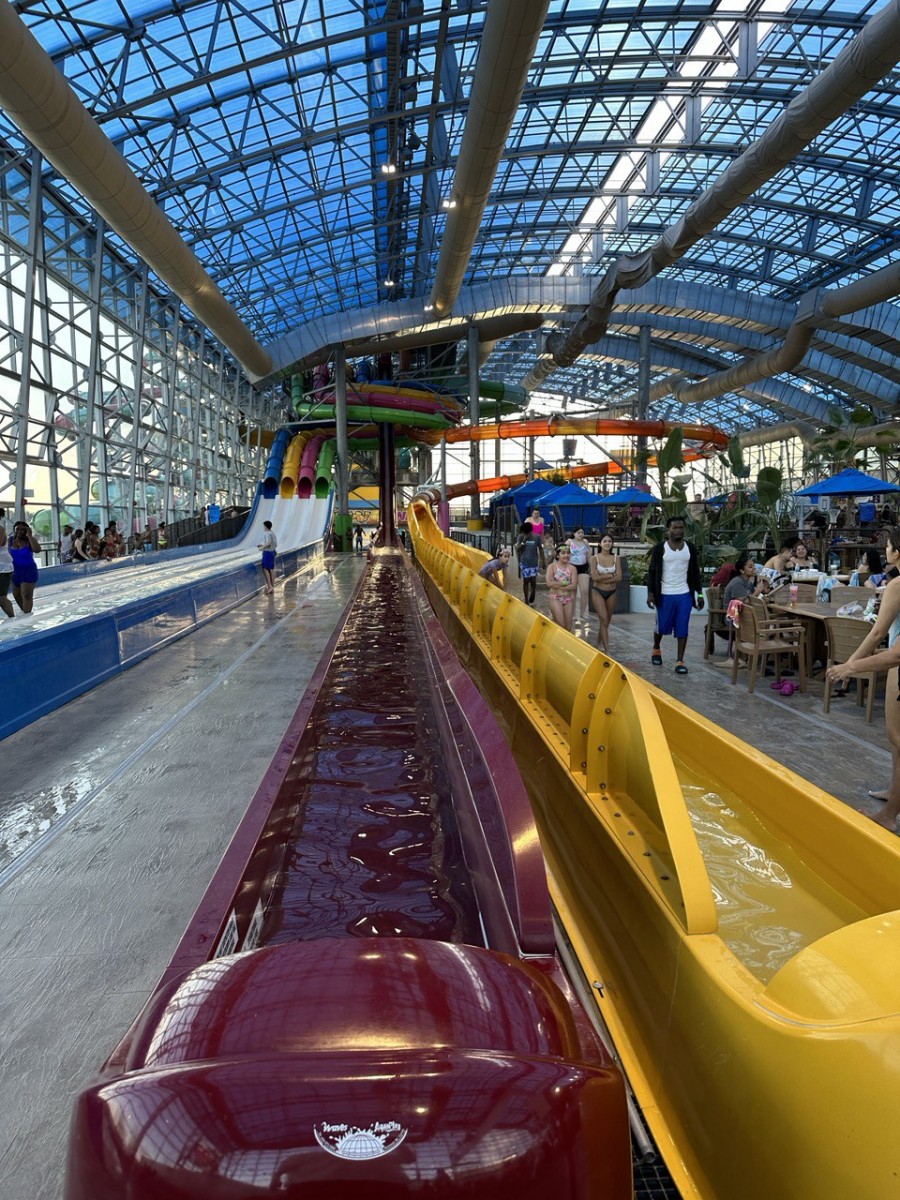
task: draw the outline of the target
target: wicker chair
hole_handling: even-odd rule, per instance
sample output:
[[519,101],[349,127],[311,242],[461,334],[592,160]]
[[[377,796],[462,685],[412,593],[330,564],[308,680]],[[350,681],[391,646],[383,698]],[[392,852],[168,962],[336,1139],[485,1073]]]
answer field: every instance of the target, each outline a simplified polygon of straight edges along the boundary
[[706,589],[706,606],[707,620],[705,628],[705,638],[704,659],[708,659],[712,653],[715,636],[720,635],[727,636],[730,630],[725,620],[726,611],[723,605],[724,588],[717,586],[711,586]]
[[[825,620],[827,651],[827,667],[847,661],[872,629],[870,623],[851,617],[830,617]],[[863,706],[863,685],[867,684],[866,713],[866,722],[871,724],[878,671],[872,671],[864,675],[855,676],[857,683],[857,706]],[[824,711],[827,715],[830,710],[830,704],[834,686],[826,674],[824,696]]]
[[760,665],[770,654],[775,660],[776,679],[781,680],[781,657],[786,656],[796,658],[801,693],[807,691],[805,631],[802,625],[779,619],[770,619],[763,604],[751,600],[745,601],[741,610],[740,622],[733,648],[732,685],[737,679],[739,656],[748,658],[749,676],[748,691],[753,694]]

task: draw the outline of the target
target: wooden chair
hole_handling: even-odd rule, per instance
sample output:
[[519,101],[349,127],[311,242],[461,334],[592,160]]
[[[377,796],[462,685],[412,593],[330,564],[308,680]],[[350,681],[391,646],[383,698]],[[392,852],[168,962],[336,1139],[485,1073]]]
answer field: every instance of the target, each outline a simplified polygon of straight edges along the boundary
[[771,654],[775,660],[776,681],[781,679],[781,657],[787,656],[796,658],[801,693],[807,690],[805,631],[803,625],[793,623],[788,620],[768,618],[764,604],[751,600],[744,602],[741,612],[740,621],[733,648],[732,685],[737,679],[739,655],[748,658],[749,678],[748,692],[753,694],[760,664]]
[[833,611],[846,604],[853,602],[859,603],[863,609],[867,604],[877,593],[871,589],[861,586],[853,587],[840,585],[833,588],[831,592],[831,605]]
[[[827,667],[847,661],[872,629],[868,622],[850,617],[830,617],[825,620],[827,651]],[[857,706],[863,706],[863,685],[867,684],[866,713],[866,722],[871,724],[878,671],[872,671],[864,675],[855,676],[857,683]],[[824,697],[824,714],[829,712],[833,686],[826,673]]]
[[723,605],[724,588],[717,586],[710,586],[705,589],[707,621],[705,629],[705,638],[704,659],[708,659],[712,651],[716,635],[721,634],[727,636],[730,630],[725,620],[726,611]]

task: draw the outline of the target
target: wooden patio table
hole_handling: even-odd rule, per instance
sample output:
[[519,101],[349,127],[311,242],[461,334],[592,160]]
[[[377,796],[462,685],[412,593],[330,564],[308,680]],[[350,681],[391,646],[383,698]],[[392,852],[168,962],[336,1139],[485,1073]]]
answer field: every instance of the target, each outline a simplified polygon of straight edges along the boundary
[[[837,615],[840,605],[812,602],[798,602],[794,604],[787,603],[771,603],[767,606],[772,612],[798,618],[802,621],[806,628],[807,677],[811,679],[814,662],[818,660],[824,665],[826,661],[826,635],[825,619]],[[851,618],[863,620],[862,613],[850,614]]]

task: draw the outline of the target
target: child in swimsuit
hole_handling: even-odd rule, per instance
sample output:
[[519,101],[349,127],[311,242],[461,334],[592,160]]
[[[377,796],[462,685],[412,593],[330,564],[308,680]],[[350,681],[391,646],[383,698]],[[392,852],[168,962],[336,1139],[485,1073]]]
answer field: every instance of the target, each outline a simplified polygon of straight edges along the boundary
[[557,548],[557,557],[547,570],[547,583],[550,590],[550,607],[553,620],[562,627],[568,630],[572,628],[574,611],[573,600],[576,592],[578,576],[575,567],[571,564],[569,547],[564,544]]

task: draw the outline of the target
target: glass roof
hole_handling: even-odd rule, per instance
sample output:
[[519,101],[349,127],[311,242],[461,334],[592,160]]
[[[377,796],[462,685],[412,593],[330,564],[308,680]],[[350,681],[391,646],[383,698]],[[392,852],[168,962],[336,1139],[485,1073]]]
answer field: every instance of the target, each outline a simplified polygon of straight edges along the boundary
[[[266,343],[316,317],[429,294],[446,217],[440,202],[450,191],[487,4],[482,0],[127,0],[19,1],[18,12],[260,341]],[[856,34],[879,4],[850,0],[796,4],[786,0],[552,0],[467,273],[467,284],[514,275],[601,275],[619,253],[645,250]],[[900,76],[895,72],[819,136],[811,146],[664,273],[663,277],[792,302],[812,287],[849,282],[895,260],[900,242]],[[637,363],[587,355],[545,385],[552,393],[603,402],[636,386]],[[692,407],[691,418],[738,426],[784,419],[784,410],[743,394]],[[536,359],[536,342],[531,334],[499,343],[486,372],[516,382]],[[717,349],[719,367],[743,356],[733,344]],[[826,402],[842,399],[841,388],[820,383],[816,393]],[[0,133],[17,146],[22,138],[0,113]],[[672,330],[653,337],[691,350],[683,335]],[[678,408],[672,398],[653,410],[669,418]]]

